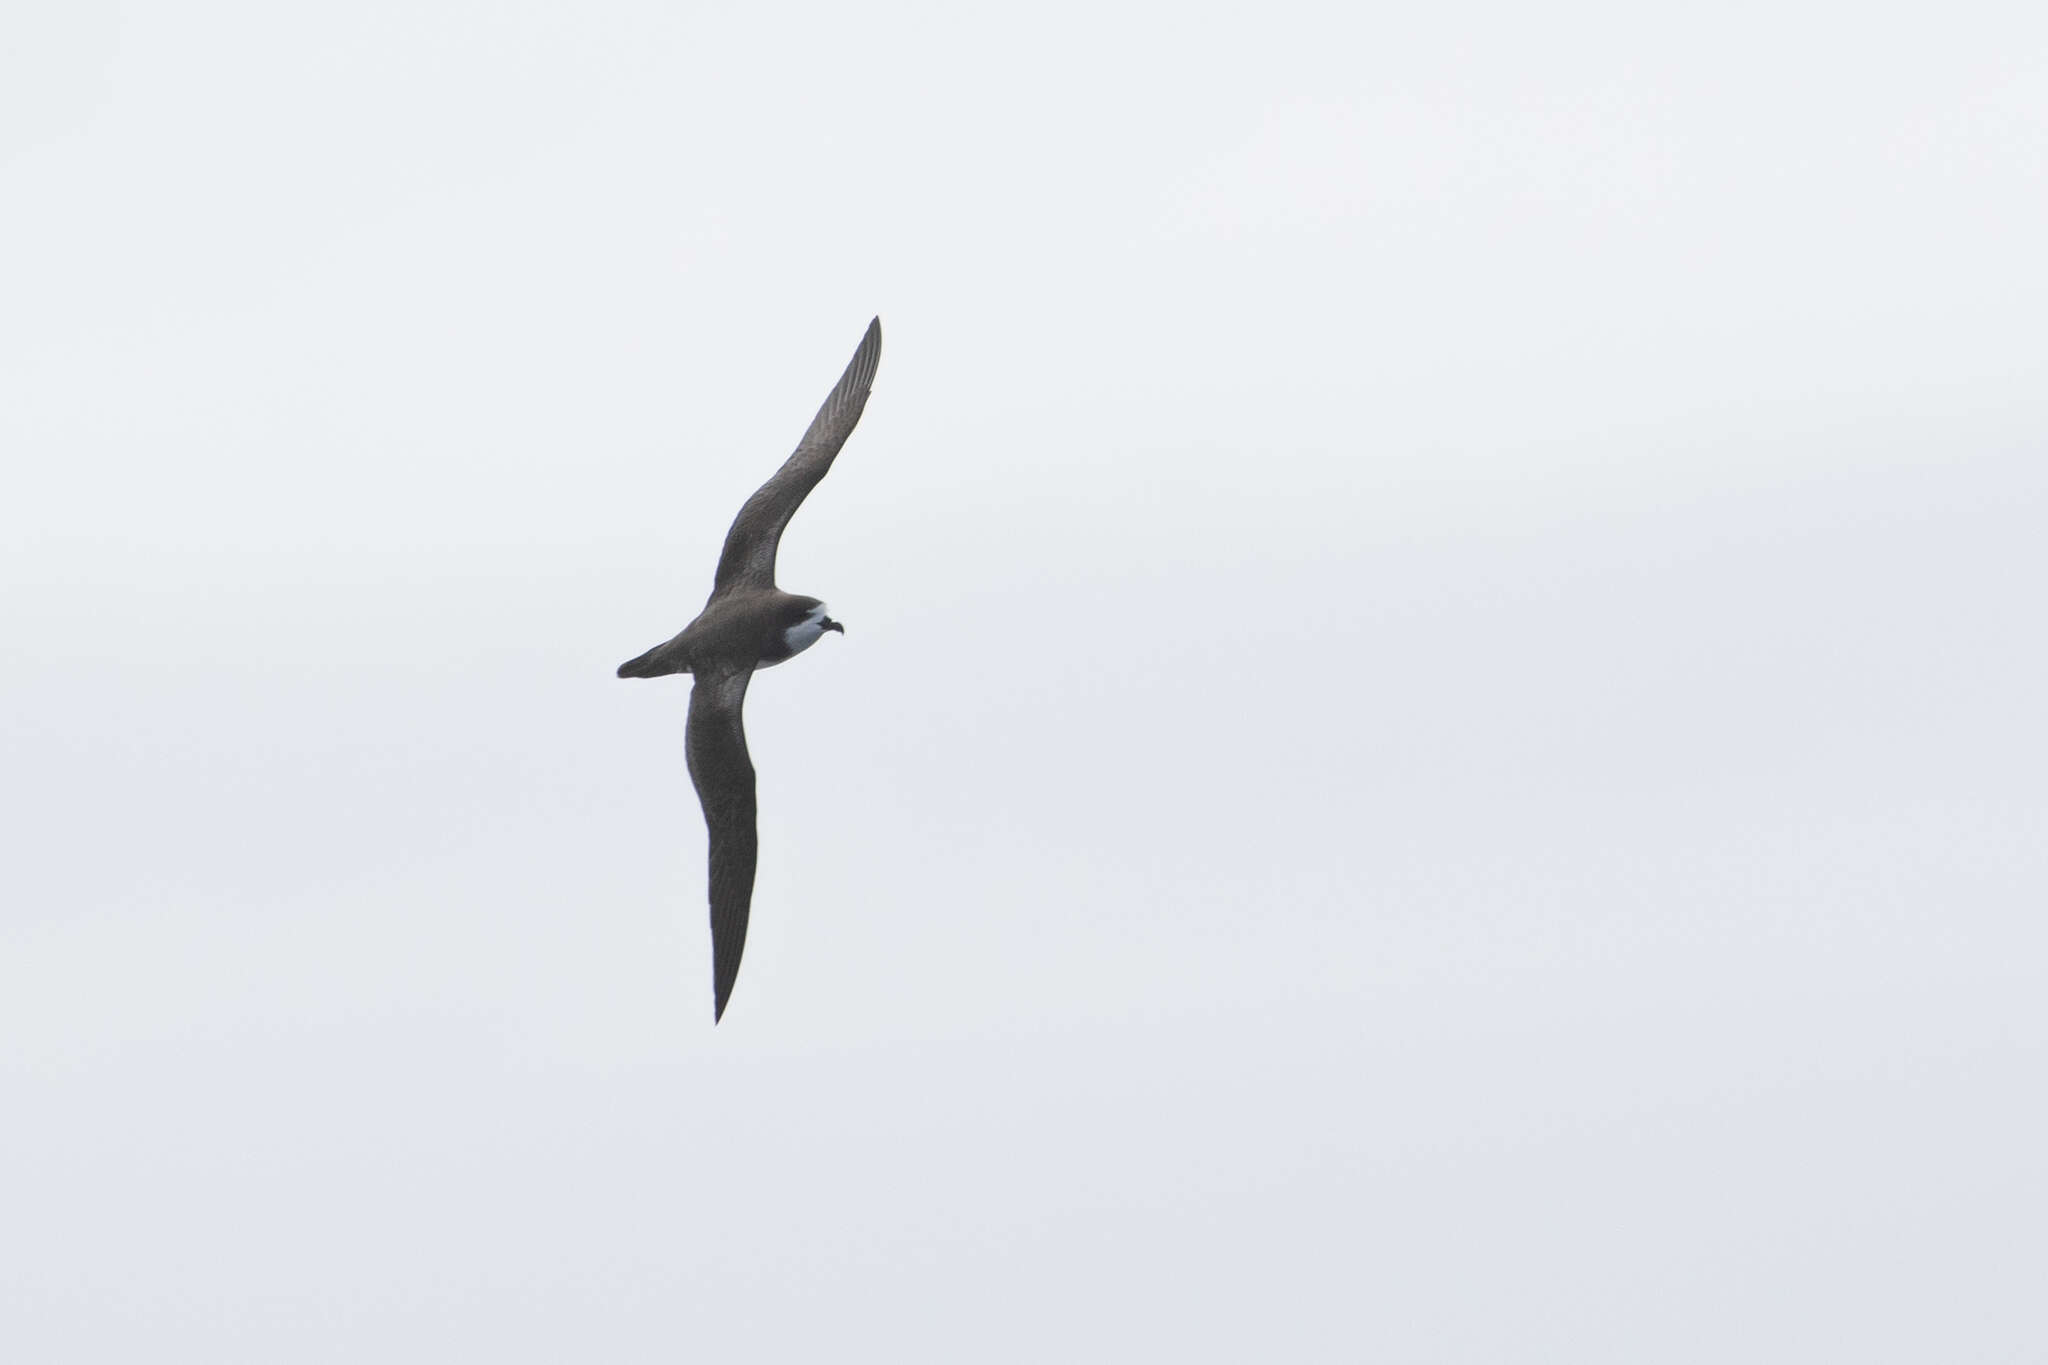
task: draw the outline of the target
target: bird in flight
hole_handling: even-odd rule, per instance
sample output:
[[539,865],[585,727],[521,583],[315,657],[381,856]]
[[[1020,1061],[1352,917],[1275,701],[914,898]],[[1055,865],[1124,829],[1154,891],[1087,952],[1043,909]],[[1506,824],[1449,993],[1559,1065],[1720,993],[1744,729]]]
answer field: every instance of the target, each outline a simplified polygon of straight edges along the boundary
[[713,944],[714,1022],[722,1018],[736,980],[744,948],[757,860],[755,773],[747,750],[741,710],[752,673],[794,657],[829,632],[844,632],[819,599],[787,593],[775,586],[775,566],[780,537],[795,511],[827,472],[862,414],[880,361],[881,331],[877,317],[794,451],[775,474],[743,504],[726,537],[708,601],[697,617],[676,636],[618,667],[618,677],[648,678],[681,673],[694,675],[686,731],[686,760],[707,825],[710,917]]

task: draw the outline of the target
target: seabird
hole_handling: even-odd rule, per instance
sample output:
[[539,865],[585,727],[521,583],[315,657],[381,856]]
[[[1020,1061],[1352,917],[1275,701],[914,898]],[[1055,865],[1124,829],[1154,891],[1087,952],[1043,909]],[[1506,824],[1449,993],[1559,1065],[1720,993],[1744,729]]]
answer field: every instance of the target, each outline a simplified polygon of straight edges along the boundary
[[741,508],[724,541],[710,596],[698,616],[675,637],[618,667],[618,677],[647,678],[680,673],[694,674],[685,743],[687,765],[701,804],[709,837],[708,878],[714,973],[714,1023],[721,1019],[737,977],[744,946],[757,860],[755,774],[746,745],[741,707],[753,672],[796,656],[828,632],[844,632],[819,599],[782,592],[774,583],[778,542],[793,513],[824,476],[861,416],[878,367],[882,331],[877,316],[791,456]]

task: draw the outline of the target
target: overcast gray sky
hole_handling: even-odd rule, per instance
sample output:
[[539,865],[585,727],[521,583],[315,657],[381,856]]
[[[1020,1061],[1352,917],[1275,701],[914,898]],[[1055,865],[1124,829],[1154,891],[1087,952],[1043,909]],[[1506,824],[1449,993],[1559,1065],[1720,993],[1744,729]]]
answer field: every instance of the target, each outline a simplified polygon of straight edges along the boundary
[[[2022,1361],[2047,1351],[2047,722],[2048,21],[2013,5],[1121,5],[237,4],[15,6],[0,63],[0,817],[0,1344],[14,1361],[1363,1360],[1433,1362]],[[692,616],[738,503],[784,458],[875,312],[888,339],[868,414],[785,541],[781,579],[848,624],[749,696],[764,850],[746,966],[725,1024],[712,1029],[701,824],[681,758],[685,683],[620,683],[611,670]]]

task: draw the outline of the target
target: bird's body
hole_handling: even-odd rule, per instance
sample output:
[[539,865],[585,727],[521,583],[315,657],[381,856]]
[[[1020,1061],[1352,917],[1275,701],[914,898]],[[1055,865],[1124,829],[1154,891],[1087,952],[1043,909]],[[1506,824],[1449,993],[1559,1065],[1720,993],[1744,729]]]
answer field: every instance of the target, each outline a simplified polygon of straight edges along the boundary
[[685,673],[693,675],[685,753],[709,834],[709,886],[714,957],[714,1019],[721,1018],[737,975],[749,916],[757,850],[754,773],[746,746],[741,709],[752,673],[800,654],[829,631],[844,632],[818,599],[784,592],[773,581],[781,532],[807,494],[823,477],[862,413],[879,362],[880,330],[877,318],[793,454],[743,507],[729,530],[706,606],[681,633],[619,667],[620,677],[646,678]]
[[751,658],[755,670],[785,661],[817,641],[826,631],[843,629],[827,615],[822,601],[771,589],[715,596],[683,632],[619,668],[619,676],[642,678],[694,672],[692,657],[714,662]]

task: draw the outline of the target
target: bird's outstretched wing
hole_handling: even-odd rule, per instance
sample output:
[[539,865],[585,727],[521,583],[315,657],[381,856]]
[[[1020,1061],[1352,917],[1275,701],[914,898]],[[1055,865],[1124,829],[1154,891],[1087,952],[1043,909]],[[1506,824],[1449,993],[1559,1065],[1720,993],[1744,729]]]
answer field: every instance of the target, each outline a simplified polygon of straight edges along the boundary
[[709,836],[709,896],[714,962],[714,1022],[721,1018],[736,980],[744,948],[757,856],[755,773],[747,749],[743,725],[743,702],[753,670],[743,667],[698,674],[691,693],[686,735],[687,765],[699,797]]
[[776,473],[745,503],[728,532],[716,572],[712,597],[737,589],[773,588],[779,539],[794,512],[827,471],[861,416],[878,367],[881,344],[879,317],[871,322],[857,350],[795,450]]

